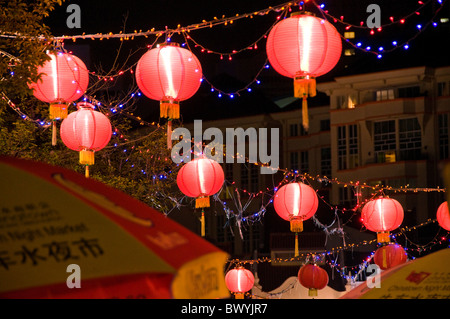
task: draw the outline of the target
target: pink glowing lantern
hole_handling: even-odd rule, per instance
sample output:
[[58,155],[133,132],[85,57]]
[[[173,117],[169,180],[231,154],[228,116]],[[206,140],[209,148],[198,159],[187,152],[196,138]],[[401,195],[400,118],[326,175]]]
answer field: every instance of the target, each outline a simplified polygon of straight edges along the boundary
[[450,231],[450,215],[447,201],[444,201],[438,208],[437,213],[436,215],[438,223],[441,227],[448,231]]
[[251,290],[254,284],[254,276],[252,272],[248,270],[241,266],[227,272],[225,276],[225,281],[226,285],[230,292],[234,294],[235,299],[244,299],[244,295],[247,291]]
[[80,164],[85,165],[86,177],[89,177],[89,165],[94,165],[94,153],[104,148],[110,141],[112,133],[112,128],[109,119],[102,113],[94,110],[94,106],[89,103],[81,102],[77,104],[78,110],[69,114],[67,118],[61,123],[60,133],[62,141],[68,148],[79,152],[80,156],[79,160]]

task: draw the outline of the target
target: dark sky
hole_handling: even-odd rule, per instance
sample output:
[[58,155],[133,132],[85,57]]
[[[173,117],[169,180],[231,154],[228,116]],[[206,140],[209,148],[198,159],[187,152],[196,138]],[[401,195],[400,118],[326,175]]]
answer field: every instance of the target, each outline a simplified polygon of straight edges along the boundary
[[[370,13],[366,12],[367,5],[374,3],[381,7],[381,24],[389,23],[392,16],[396,20],[411,13],[404,24],[396,24],[372,35],[365,29],[351,29],[357,34],[354,43],[361,42],[363,48],[370,46],[375,50],[381,46],[387,50],[393,48],[393,41],[400,43],[410,39],[408,50],[399,48],[390,53],[384,53],[381,60],[377,56],[357,49],[352,57],[342,56],[335,68],[328,74],[321,77],[317,81],[328,81],[337,76],[423,65],[450,65],[450,59],[448,39],[450,39],[450,22],[441,23],[439,17],[450,17],[450,0],[444,1],[445,5],[436,18],[437,26],[424,27],[440,6],[437,0],[422,1],[428,5],[419,11],[420,15],[414,13],[420,6],[416,0],[323,0],[316,3],[323,3],[331,15],[353,24],[365,23]],[[153,28],[157,30],[174,29],[177,25],[186,26],[224,16],[228,17],[264,9],[288,2],[284,0],[261,1],[263,0],[194,1],[164,0],[140,1],[93,1],[79,0],[65,2],[45,20],[55,36],[96,33],[145,31]],[[257,50],[248,50],[233,56],[231,63],[225,56],[222,61],[218,55],[203,53],[197,48],[192,49],[201,62],[204,76],[215,84],[224,84],[223,90],[234,90],[252,81],[266,59],[265,40],[260,40]],[[266,15],[236,21],[233,25],[219,26],[191,32],[192,37],[209,49],[222,52],[240,49],[257,40],[276,20],[277,13],[272,12]],[[73,45],[71,40],[65,41],[65,46],[80,55],[84,54],[83,47],[89,46],[89,57],[84,60],[91,70],[96,70],[101,65],[106,71],[114,60],[121,42],[115,38],[110,40],[79,40]],[[133,65],[146,50],[146,46],[154,42],[155,37],[148,38],[141,37],[131,41],[124,41],[119,59],[124,61],[131,52],[135,52],[126,65]],[[261,72],[261,78],[270,79],[259,88],[264,88],[266,94],[272,99],[276,92],[266,85],[286,84],[286,90],[278,94],[291,94],[291,80],[276,74],[273,69]],[[72,3],[79,4],[81,11],[81,29],[69,29],[65,22],[70,13],[66,13],[67,6]],[[310,3],[304,7],[320,16],[320,12]],[[344,32],[344,25],[331,20],[340,32]],[[184,38],[174,34],[172,41],[183,43]],[[343,41],[343,49],[353,47]],[[209,91],[208,84],[202,84],[204,90]],[[420,32],[417,27],[418,23],[423,26]],[[231,77],[235,82],[229,81],[225,77]]]

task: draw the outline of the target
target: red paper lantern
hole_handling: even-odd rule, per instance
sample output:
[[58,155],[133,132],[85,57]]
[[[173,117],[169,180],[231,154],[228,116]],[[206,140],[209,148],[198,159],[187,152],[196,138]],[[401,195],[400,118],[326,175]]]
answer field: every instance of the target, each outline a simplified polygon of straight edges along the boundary
[[193,96],[197,91],[201,83],[202,75],[202,70],[200,62],[194,54],[190,51],[180,47],[175,43],[167,43],[159,45],[155,48],[151,49],[142,56],[138,62],[136,69],[136,81],[140,89],[148,98],[160,101],[160,117],[164,118],[168,118],[168,144],[171,148],[171,120],[180,118],[180,114],[179,103]]
[[445,201],[438,207],[437,214],[436,213],[438,223],[441,227],[448,231],[450,231],[450,215],[447,201]]
[[248,270],[243,267],[238,267],[227,272],[225,276],[225,282],[227,287],[234,295],[236,299],[244,299],[244,293],[252,289],[254,282],[254,276],[251,271]]
[[295,12],[290,17],[282,20],[274,26],[270,32],[267,40],[266,49],[269,62],[276,71],[282,75],[294,79],[294,96],[303,99],[302,110],[303,108],[303,124],[306,130],[308,130],[309,125],[306,99],[308,95],[312,97],[316,95],[316,85],[315,78],[327,73],[334,68],[341,56],[342,46],[340,35],[333,25],[327,21],[316,17],[308,13]]
[[374,255],[374,260],[375,264],[379,266],[381,269],[385,270],[404,263],[407,261],[407,255],[405,251],[401,245],[395,244],[388,244],[377,249]]
[[68,103],[78,100],[85,92],[88,86],[89,80],[89,73],[83,61],[77,57],[68,53],[60,52],[56,54],[48,54],[52,60],[46,62],[37,69],[38,74],[42,74],[41,78],[37,82],[29,84],[29,88],[33,89],[33,95],[43,102],[50,103],[49,112],[50,119],[53,120],[53,145],[56,145],[56,133],[55,120],[67,118],[68,112]]
[[389,232],[399,227],[403,221],[404,215],[403,207],[401,205],[397,200],[390,198],[379,198],[370,201],[365,204],[361,212],[362,221],[366,228],[374,232],[377,232],[377,239],[379,243],[385,243],[390,241]]
[[[209,196],[216,194],[222,187],[224,180],[224,173],[220,164],[213,160],[203,156],[186,163],[179,171],[177,177],[177,184],[181,192],[187,196],[190,197],[196,198],[196,208],[204,208],[210,206]],[[202,236],[205,236],[205,230],[204,211],[202,210],[201,224],[202,224],[201,232]]]
[[295,238],[295,256],[298,256],[298,232],[303,232],[303,221],[312,217],[316,212],[318,208],[318,198],[315,190],[311,187],[303,183],[291,183],[283,186],[276,192],[273,203],[276,213],[282,218],[290,222],[290,230],[296,233]]
[[100,150],[106,146],[110,140],[112,132],[110,121],[102,112],[94,111],[94,106],[89,103],[81,102],[77,104],[78,110],[69,114],[67,118],[62,121],[60,131],[62,142],[70,149],[80,152],[80,164],[86,165],[86,177],[89,177],[89,165],[94,165],[94,153]]
[[326,287],[328,283],[329,279],[328,273],[325,270],[318,266],[313,264],[306,264],[301,267],[298,273],[298,279],[301,285],[309,289],[308,294],[310,296],[317,296],[318,292],[317,291]]

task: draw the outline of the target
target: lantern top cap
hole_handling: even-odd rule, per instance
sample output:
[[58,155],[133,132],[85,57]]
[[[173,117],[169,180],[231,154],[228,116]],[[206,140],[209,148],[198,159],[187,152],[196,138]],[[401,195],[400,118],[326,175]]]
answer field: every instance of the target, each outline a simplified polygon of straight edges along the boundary
[[94,109],[95,107],[91,103],[85,102],[81,102],[77,103],[77,108],[80,109]]
[[158,48],[162,48],[168,46],[173,46],[180,47],[180,44],[175,42],[165,42],[163,43],[157,44],[156,48],[157,47]]
[[317,15],[311,12],[305,11],[295,11],[297,12],[292,12],[290,16],[291,17],[302,15],[311,16],[315,17]]

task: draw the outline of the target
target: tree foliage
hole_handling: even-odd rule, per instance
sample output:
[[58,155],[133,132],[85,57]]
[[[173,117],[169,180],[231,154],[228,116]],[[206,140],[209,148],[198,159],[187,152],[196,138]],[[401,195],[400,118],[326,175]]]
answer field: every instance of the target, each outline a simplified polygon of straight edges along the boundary
[[[51,126],[44,124],[48,122],[48,105],[34,98],[26,83],[38,80],[37,67],[47,60],[46,50],[53,50],[50,31],[42,22],[61,1],[50,0],[25,1],[21,0],[0,0],[0,69],[1,73],[0,86],[0,155],[31,159],[63,167],[84,173],[84,167],[78,163],[79,159],[78,152],[68,149],[58,136],[57,146],[51,144]],[[123,191],[157,209],[167,212],[177,203],[171,199],[176,194],[180,194],[176,185],[176,174],[179,167],[170,160],[170,153],[166,145],[166,137],[164,128],[156,125],[133,130],[132,123],[119,113],[112,114],[105,109],[98,109],[109,116],[114,132],[108,146],[95,154],[95,163],[90,169],[90,178],[94,178]],[[75,105],[69,105],[69,113],[76,110]],[[103,92],[108,96],[107,88],[103,88]],[[21,116],[21,112],[26,113],[26,116]],[[98,87],[95,91],[100,94]]]

